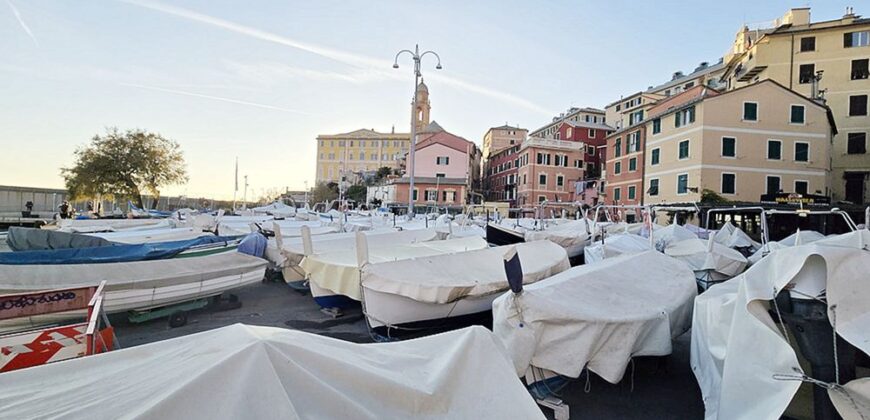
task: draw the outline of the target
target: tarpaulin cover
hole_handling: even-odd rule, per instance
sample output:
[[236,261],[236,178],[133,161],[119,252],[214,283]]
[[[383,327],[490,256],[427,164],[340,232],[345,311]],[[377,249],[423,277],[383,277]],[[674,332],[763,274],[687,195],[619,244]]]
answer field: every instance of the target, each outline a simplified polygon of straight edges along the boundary
[[749,264],[753,264],[759,261],[766,255],[776,250],[793,246],[796,244],[802,245],[811,243],[826,237],[819,232],[807,230],[809,231],[799,231],[779,241],[771,241],[766,243],[766,250],[763,246],[748,257]]
[[[308,256],[302,260],[301,267],[307,273],[309,280],[318,286],[339,295],[343,295],[360,301],[359,269],[357,263],[356,248]],[[368,251],[369,263],[375,263],[408,259],[476,250],[487,248],[489,244],[481,237],[467,237],[463,238],[388,246],[370,247]]]
[[584,262],[588,264],[621,255],[626,254],[638,253],[653,249],[650,239],[631,233],[625,233],[605,237],[604,242],[596,241],[593,245],[587,246],[584,250]]
[[526,230],[525,235],[525,241],[548,240],[557,244],[565,248],[569,256],[573,257],[581,254],[590,237],[594,232],[592,226],[588,226],[586,220],[571,220],[556,224],[549,225],[545,230]]
[[46,250],[55,249],[78,248],[94,247],[111,245],[111,242],[102,238],[54,230],[17,227],[14,226],[9,228],[6,240],[9,248],[15,251]]
[[[137,229],[95,233],[87,233],[86,235],[102,238],[115,243],[134,244],[190,240],[202,236],[214,235],[209,232],[204,232],[199,228],[180,228],[162,227],[164,228],[146,229]],[[231,234],[224,236],[231,236]]]
[[716,232],[714,239],[716,242],[727,247],[734,248],[751,248],[756,249],[762,245],[750,238],[745,232],[728,221],[723,225],[721,229]]
[[450,418],[475,419],[545,419],[542,413],[516,376],[495,336],[483,327],[474,327],[407,341],[373,344],[357,344],[294,330],[237,324],[219,329],[87,357],[0,374],[0,404],[3,408],[2,416],[7,418],[138,419],[433,419]]
[[671,224],[660,228],[654,229],[653,234],[656,249],[662,251],[673,243],[689,239],[700,239],[697,234],[682,226],[675,224]]
[[665,250],[665,254],[685,263],[694,271],[699,272],[710,270],[716,279],[727,279],[742,273],[748,263],[747,259],[739,252],[733,249],[715,242],[711,244],[709,239],[705,240],[694,238],[671,243]]
[[631,358],[635,356],[666,355],[672,351],[672,339],[684,333],[690,326],[693,300],[697,292],[695,277],[686,265],[654,250],[611,258],[592,264],[578,266],[526,287],[522,294],[517,296],[509,292],[496,299],[493,304],[493,331],[504,343],[520,376],[533,367],[547,370],[576,379],[585,367],[614,384],[620,381]]
[[193,246],[231,241],[234,237],[223,237],[211,235],[189,240],[133,245],[114,245],[85,248],[74,248],[34,251],[6,252],[0,253],[0,265],[43,265],[74,264],[91,264],[125,262],[162,259],[171,258]]
[[218,227],[218,232],[223,235],[245,235],[252,232],[251,225],[255,223],[267,230],[273,230],[273,224],[278,223],[283,237],[296,237],[301,236],[301,226],[307,226],[310,228],[312,235],[317,235],[336,232],[338,231],[338,226],[327,226],[319,221],[276,220],[266,220],[268,221],[256,222],[245,221],[237,222],[221,221]]
[[257,257],[263,258],[268,242],[265,236],[257,232],[248,234],[238,245],[238,252]]
[[[800,380],[782,380],[783,376],[793,378],[804,374],[795,352],[769,313],[770,301],[777,292],[787,288],[794,298],[801,298],[805,295],[816,296],[825,291],[827,299],[829,320],[837,319],[834,328],[841,337],[865,353],[870,352],[870,288],[866,287],[867,269],[870,265],[870,253],[867,248],[859,249],[857,245],[870,243],[870,231],[860,231],[843,235],[828,243],[818,241],[811,244],[780,249],[761,260],[741,275],[723,284],[714,286],[696,299],[692,332],[691,364],[702,391],[707,419],[777,419],[783,413],[800,385]],[[853,393],[856,401],[868,401],[870,389],[865,384],[849,382],[843,392]],[[863,418],[870,416],[865,406]]]
[[85,233],[92,232],[104,232],[135,229],[152,229],[162,227],[176,227],[175,220],[165,219],[155,219],[62,219],[58,221],[58,226],[61,231]]
[[505,291],[509,288],[504,266],[504,256],[511,248],[515,247],[520,259],[523,271],[523,284],[530,284],[571,268],[565,250],[559,246],[549,241],[536,241],[524,243],[445,255],[438,255],[378,263],[367,264],[362,271],[362,283],[365,288],[382,292],[404,296],[418,301],[441,304],[450,303],[462,298],[484,296]]

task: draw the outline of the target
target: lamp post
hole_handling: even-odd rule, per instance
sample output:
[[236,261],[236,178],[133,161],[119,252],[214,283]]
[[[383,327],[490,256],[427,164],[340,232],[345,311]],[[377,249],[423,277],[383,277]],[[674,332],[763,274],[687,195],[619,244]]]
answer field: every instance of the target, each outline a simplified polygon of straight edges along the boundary
[[433,51],[425,51],[421,54],[419,50],[419,45],[415,45],[415,50],[402,50],[397,53],[394,61],[393,68],[398,69],[398,58],[404,53],[410,54],[414,64],[414,71],[415,79],[411,121],[410,145],[408,163],[408,169],[410,173],[409,184],[408,215],[409,219],[414,217],[414,199],[413,195],[414,189],[414,179],[415,161],[417,112],[417,91],[421,74],[420,68],[421,60],[425,55],[430,54],[434,55],[437,59],[436,70],[442,69],[439,55]]

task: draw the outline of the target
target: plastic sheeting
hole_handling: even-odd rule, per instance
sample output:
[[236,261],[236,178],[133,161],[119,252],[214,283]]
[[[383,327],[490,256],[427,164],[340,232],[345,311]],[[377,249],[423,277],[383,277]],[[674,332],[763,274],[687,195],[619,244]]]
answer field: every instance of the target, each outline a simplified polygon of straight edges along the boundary
[[596,242],[592,245],[588,246],[584,249],[584,260],[587,265],[595,262],[625,254],[631,254],[638,253],[654,249],[649,239],[632,233],[624,233],[605,237],[604,242]]
[[483,296],[501,292],[509,288],[504,267],[504,255],[515,246],[522,265],[524,283],[530,284],[566,270],[570,267],[566,252],[560,246],[548,241],[536,241],[521,244],[490,248],[445,255],[440,255],[369,264],[362,268],[362,284],[365,289],[404,296],[417,301],[442,304],[450,303],[463,298]]
[[[359,281],[360,277],[355,247],[351,249],[306,256],[300,264],[311,282],[322,288],[339,295],[343,295],[361,301]],[[468,237],[455,239],[388,246],[369,247],[368,254],[368,262],[373,263],[392,261],[484,249],[488,246],[485,240],[479,237]]]
[[71,248],[51,250],[8,252],[0,253],[0,265],[25,265],[94,264],[154,260],[171,258],[194,246],[232,241],[235,238],[210,235],[190,240],[165,242],[136,245],[114,245],[84,248]]
[[64,417],[78,419],[111,418],[165,419],[170,418],[199,419],[425,419],[458,418],[491,419],[544,419],[542,412],[514,374],[494,335],[481,326],[397,343],[357,344],[298,331],[236,324],[228,327],[88,357],[11,372],[0,376],[0,405],[6,418]]
[[40,229],[17,227],[9,227],[6,239],[9,248],[15,251],[47,250],[56,249],[79,248],[95,247],[113,245],[110,241],[101,238],[84,235],[45,229]]
[[493,302],[493,331],[504,343],[513,361],[517,374],[523,375],[533,368],[544,369],[576,379],[585,367],[612,383],[620,381],[631,358],[635,356],[666,355],[672,351],[671,340],[689,329],[693,301],[697,288],[693,274],[684,264],[655,251],[609,258],[594,264],[578,266],[529,286],[518,296],[508,292]]
[[[870,288],[865,287],[867,269],[870,265],[870,252],[855,246],[870,239],[870,232],[862,231],[843,235],[828,244],[819,241],[811,244],[781,249],[758,262],[743,274],[723,284],[714,286],[696,299],[692,336],[691,364],[702,391],[707,419],[777,419],[783,413],[800,385],[800,381],[776,379],[774,375],[794,376],[804,374],[796,354],[768,312],[769,304],[776,292],[788,287],[793,297],[816,296],[822,288],[826,290],[829,319],[836,318],[835,329],[840,336],[864,352],[870,354]],[[844,385],[844,392],[852,392],[856,400],[868,401],[868,385],[854,381]],[[870,412],[863,411],[865,418]]]
[[715,242],[710,242],[695,238],[672,243],[665,249],[665,254],[683,262],[699,275],[706,275],[708,271],[714,280],[723,280],[731,278],[743,272],[748,263],[746,258],[738,251]]
[[654,229],[653,236],[656,249],[662,251],[669,246],[674,243],[690,239],[700,239],[697,235],[690,230],[682,226],[676,224],[672,224],[664,227]]

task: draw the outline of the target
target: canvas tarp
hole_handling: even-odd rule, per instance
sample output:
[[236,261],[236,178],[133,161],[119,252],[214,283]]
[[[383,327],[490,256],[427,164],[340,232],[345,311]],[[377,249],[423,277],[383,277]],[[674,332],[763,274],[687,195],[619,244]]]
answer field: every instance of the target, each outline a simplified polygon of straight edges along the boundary
[[603,242],[597,241],[592,245],[588,246],[584,249],[584,262],[588,264],[625,254],[638,253],[653,249],[650,239],[631,233],[625,233],[605,237]]
[[[137,244],[161,242],[178,241],[189,240],[203,236],[213,236],[212,232],[204,232],[200,229],[192,228],[157,228],[159,229],[126,230],[110,232],[94,233],[89,233],[86,235],[102,238],[115,243],[130,244]],[[231,233],[226,236],[231,236]]]
[[7,238],[6,239],[10,249],[17,251],[43,250],[77,248],[95,247],[111,245],[111,242],[102,238],[54,230],[17,227],[9,227]]
[[[777,419],[783,413],[800,385],[800,381],[781,379],[803,375],[797,355],[769,313],[770,301],[776,293],[788,287],[794,297],[817,296],[824,290],[827,297],[829,319],[836,319],[835,329],[839,335],[865,353],[870,353],[870,288],[866,287],[866,273],[870,263],[870,252],[854,245],[870,243],[870,231],[860,231],[840,236],[840,241],[826,244],[817,242],[811,244],[781,249],[763,259],[741,275],[723,284],[714,286],[696,299],[692,338],[691,365],[700,385],[708,419]],[[846,391],[857,393],[857,399],[869,400],[867,385],[859,383],[846,384]],[[865,410],[862,414],[867,417],[870,413]]]
[[523,282],[530,284],[561,272],[570,267],[565,250],[559,246],[549,241],[536,241],[513,245],[497,247],[446,255],[440,255],[369,264],[362,268],[362,284],[367,289],[404,296],[418,301],[441,304],[450,303],[462,298],[483,296],[501,292],[509,288],[504,267],[504,257],[514,246],[519,256],[523,271]]
[[480,326],[412,340],[392,343],[357,344],[294,330],[237,325],[78,359],[0,374],[0,406],[4,407],[2,416],[10,418],[42,418],[105,419],[126,418],[149,419],[430,419],[452,418],[497,419],[545,419],[542,413],[514,373],[494,335]]
[[582,220],[572,220],[550,225],[545,230],[526,230],[525,235],[525,241],[548,240],[557,244],[566,249],[566,250],[571,257],[581,254],[593,233],[593,227],[588,225],[586,219]]
[[[302,260],[301,266],[308,276],[309,280],[321,288],[329,290],[336,294],[347,296],[355,300],[360,300],[360,274],[357,262],[357,254],[355,248],[344,250],[308,256]],[[467,237],[463,238],[379,247],[370,247],[368,251],[368,262],[375,263],[439,255],[483,249],[488,247],[486,241],[479,237]]]
[[664,253],[685,263],[694,271],[698,273],[710,270],[716,279],[727,279],[742,273],[748,263],[746,258],[740,252],[728,247],[709,239],[705,241],[697,238],[693,238],[669,244]]
[[141,229],[151,229],[163,227],[176,227],[176,221],[169,219],[161,219],[157,218],[151,219],[147,218],[145,219],[62,219],[58,221],[58,228],[63,231],[83,233],[116,231],[120,230]]
[[493,302],[493,331],[504,343],[520,376],[533,367],[547,370],[576,379],[585,367],[612,383],[620,381],[631,358],[635,356],[666,355],[672,351],[671,340],[688,330],[691,321],[692,301],[698,291],[693,273],[682,263],[655,251],[609,258],[594,264],[578,266],[542,281],[530,285],[518,296],[508,292]]

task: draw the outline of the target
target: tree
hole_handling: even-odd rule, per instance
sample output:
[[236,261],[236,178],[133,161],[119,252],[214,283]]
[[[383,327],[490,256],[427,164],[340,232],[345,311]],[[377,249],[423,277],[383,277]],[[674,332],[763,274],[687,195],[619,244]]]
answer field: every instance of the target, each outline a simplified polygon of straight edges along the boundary
[[365,203],[366,199],[367,191],[367,186],[359,184],[357,185],[352,185],[346,190],[345,194],[348,199],[353,200],[358,203]]
[[314,203],[327,202],[334,200],[338,198],[338,184],[334,182],[325,183],[321,182],[311,189],[310,193],[311,197]]
[[127,198],[135,201],[139,207],[144,207],[141,193],[146,192],[154,197],[152,208],[158,203],[161,187],[182,183],[188,181],[183,154],[178,143],[155,133],[150,133],[139,129],[122,132],[115,128],[110,128],[103,136],[95,135],[90,143],[75,150],[75,164],[69,168],[61,168],[61,174],[65,180],[66,187],[73,199],[93,198],[103,195]]
[[705,204],[714,204],[712,205],[727,204],[731,201],[727,199],[718,194],[714,191],[707,189],[703,189],[701,196],[701,202]]
[[378,169],[375,175],[375,182],[379,182],[385,178],[393,173],[393,169],[389,167],[385,166],[379,168]]

